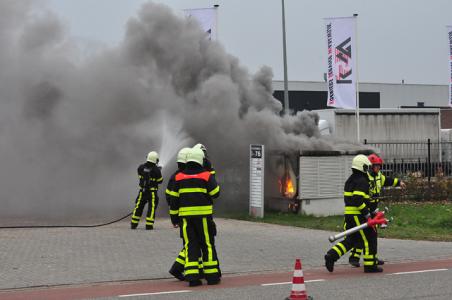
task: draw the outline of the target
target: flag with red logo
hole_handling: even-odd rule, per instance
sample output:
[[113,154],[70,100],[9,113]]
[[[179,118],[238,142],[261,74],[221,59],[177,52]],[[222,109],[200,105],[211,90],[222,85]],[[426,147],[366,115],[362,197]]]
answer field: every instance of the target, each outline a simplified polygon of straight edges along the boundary
[[327,63],[327,83],[328,93],[327,106],[332,107],[354,109],[356,108],[356,50],[355,27],[356,17],[340,17],[338,18],[325,18],[328,56]]
[[449,47],[449,61],[448,59],[449,65],[449,81],[448,79],[449,85],[449,95],[448,104],[451,108],[452,106],[452,26],[447,26],[448,37]]

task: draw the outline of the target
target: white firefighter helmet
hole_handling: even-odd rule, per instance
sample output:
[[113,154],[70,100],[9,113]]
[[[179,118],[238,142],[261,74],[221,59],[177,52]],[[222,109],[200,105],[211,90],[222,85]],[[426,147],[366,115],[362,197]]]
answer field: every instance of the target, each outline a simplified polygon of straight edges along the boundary
[[371,166],[371,163],[367,156],[360,154],[356,156],[355,156],[352,161],[352,169],[355,169],[364,173],[366,173]]
[[203,144],[199,143],[197,144],[192,148],[197,148],[202,150],[204,152],[208,151],[207,150],[205,146]]
[[204,152],[199,148],[191,148],[187,155],[187,163],[190,162],[194,162],[200,165],[201,166],[203,166],[204,158]]
[[159,156],[157,152],[153,151],[152,151],[148,153],[147,157],[147,161],[150,162],[157,164],[159,160]]
[[183,148],[178,152],[177,157],[177,162],[180,163],[186,163],[187,161],[187,155],[190,150],[190,148]]

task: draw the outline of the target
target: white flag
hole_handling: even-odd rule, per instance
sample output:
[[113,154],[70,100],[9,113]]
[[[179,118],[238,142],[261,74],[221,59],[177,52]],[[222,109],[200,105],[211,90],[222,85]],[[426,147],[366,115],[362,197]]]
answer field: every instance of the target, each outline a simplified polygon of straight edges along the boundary
[[209,40],[217,40],[217,8],[202,8],[200,9],[185,9],[184,11],[187,16],[196,18],[199,23],[201,27],[207,34]]
[[449,45],[449,95],[448,104],[451,108],[452,106],[452,26],[447,26],[448,37]]
[[356,60],[355,17],[346,17],[342,18],[329,18],[325,19],[326,25],[327,44],[328,52],[328,64],[327,73],[328,93],[327,106],[352,109],[356,109]]

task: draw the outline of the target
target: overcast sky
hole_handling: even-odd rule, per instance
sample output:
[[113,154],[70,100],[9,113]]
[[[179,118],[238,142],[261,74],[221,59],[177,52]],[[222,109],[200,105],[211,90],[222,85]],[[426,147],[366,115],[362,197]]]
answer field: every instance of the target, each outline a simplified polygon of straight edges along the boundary
[[[326,66],[326,44],[323,18],[333,16],[348,16],[358,12],[358,65],[360,82],[374,82],[397,83],[404,79],[406,83],[437,84],[448,84],[448,42],[445,25],[452,24],[452,0],[382,0],[378,1],[362,0],[285,0],[288,56],[288,75],[290,81],[322,81]],[[238,57],[243,65],[254,73],[261,65],[269,65],[273,70],[275,80],[283,80],[281,12],[281,0],[176,0],[158,1],[153,2],[165,3],[175,10],[209,7],[219,3],[219,21],[218,38],[229,53]],[[50,6],[66,23],[71,34],[86,45],[114,45],[122,39],[125,24],[129,18],[135,15],[143,0],[47,0]]]

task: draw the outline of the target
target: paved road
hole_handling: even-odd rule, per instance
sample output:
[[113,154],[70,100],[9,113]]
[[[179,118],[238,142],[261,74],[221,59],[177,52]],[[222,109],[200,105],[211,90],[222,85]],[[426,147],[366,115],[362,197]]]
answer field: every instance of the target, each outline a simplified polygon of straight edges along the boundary
[[[181,246],[178,230],[174,230],[167,219],[158,219],[155,231],[130,230],[128,222],[122,222],[99,228],[14,229],[0,230],[0,290],[19,288],[82,284],[90,284],[99,282],[166,279],[171,278],[167,272]],[[296,257],[302,258],[304,270],[320,268],[323,264],[323,255],[330,246],[327,239],[331,232],[224,219],[217,219],[219,234],[217,241],[223,272],[226,276],[239,275],[244,273],[291,272]],[[423,242],[380,239],[380,256],[392,263],[421,260],[435,260],[452,257],[452,243],[442,242]]]

